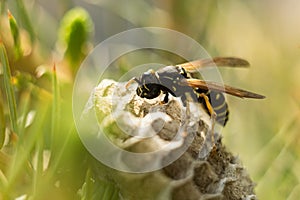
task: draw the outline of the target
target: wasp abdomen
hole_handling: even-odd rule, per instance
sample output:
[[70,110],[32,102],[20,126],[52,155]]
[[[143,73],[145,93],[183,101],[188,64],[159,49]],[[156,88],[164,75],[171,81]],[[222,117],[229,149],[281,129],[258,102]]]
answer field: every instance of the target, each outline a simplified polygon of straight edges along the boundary
[[[204,93],[209,99],[209,101],[213,109],[216,114],[216,120],[220,125],[225,126],[228,120],[229,113],[228,106],[226,102],[224,94],[222,93],[209,90],[210,91],[203,91],[198,89],[198,90],[195,91],[199,93],[199,94]],[[208,110],[208,108],[206,104],[203,101],[202,97],[199,97],[199,102],[203,103],[204,107],[205,105],[206,110]]]

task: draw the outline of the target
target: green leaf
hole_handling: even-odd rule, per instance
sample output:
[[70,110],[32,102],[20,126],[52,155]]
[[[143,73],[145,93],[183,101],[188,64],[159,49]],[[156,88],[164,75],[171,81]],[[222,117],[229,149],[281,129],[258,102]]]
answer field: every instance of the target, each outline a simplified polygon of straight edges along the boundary
[[4,44],[0,40],[0,60],[2,64],[3,70],[3,82],[7,98],[10,114],[10,118],[12,129],[15,133],[18,133],[17,117],[16,102],[14,91],[12,83],[10,68],[6,51]]

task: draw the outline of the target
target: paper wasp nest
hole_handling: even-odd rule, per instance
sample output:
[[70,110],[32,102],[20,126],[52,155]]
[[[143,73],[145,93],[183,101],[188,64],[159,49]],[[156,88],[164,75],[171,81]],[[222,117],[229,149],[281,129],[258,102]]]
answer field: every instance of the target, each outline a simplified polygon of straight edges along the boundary
[[[209,117],[199,104],[191,102],[184,106],[179,98],[170,97],[170,101],[166,104],[160,104],[161,98],[150,100],[141,98],[135,94],[136,84],[126,89],[126,83],[118,83],[111,80],[103,80],[95,90],[93,98],[95,111],[100,125],[112,142],[120,148],[130,152],[141,153],[153,152],[164,148],[159,156],[151,157],[150,161],[141,159],[128,161],[125,155],[121,154],[113,157],[118,160],[120,166],[124,165],[128,169],[139,169],[138,166],[147,166],[160,169],[143,173],[127,173],[105,167],[105,169],[101,168],[100,176],[112,181],[119,187],[121,199],[143,199],[206,200],[231,199],[229,200],[242,199],[249,200],[256,199],[254,192],[254,185],[238,158],[227,151],[217,133],[215,137],[215,146],[212,145],[211,132],[212,123]],[[173,154],[177,154],[184,149],[173,162],[168,163]]]

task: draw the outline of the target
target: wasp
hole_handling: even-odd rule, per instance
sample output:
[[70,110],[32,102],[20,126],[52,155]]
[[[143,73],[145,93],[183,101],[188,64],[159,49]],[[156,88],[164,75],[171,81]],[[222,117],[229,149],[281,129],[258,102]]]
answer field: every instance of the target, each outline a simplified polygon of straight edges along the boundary
[[137,95],[143,98],[152,99],[157,97],[163,93],[165,95],[162,103],[168,103],[169,94],[175,97],[180,97],[184,105],[186,105],[188,99],[203,104],[205,109],[212,118],[221,125],[225,126],[228,120],[229,111],[228,106],[225,100],[224,93],[226,93],[237,97],[244,98],[263,99],[265,96],[241,89],[218,83],[217,82],[205,81],[194,77],[195,73],[197,73],[199,69],[215,65],[220,67],[224,66],[233,67],[249,67],[249,62],[243,59],[234,57],[217,57],[210,59],[201,59],[177,65],[164,67],[156,71],[150,70],[144,73],[138,78],[134,77],[127,83],[126,88],[134,81],[138,83],[138,86],[136,90]]

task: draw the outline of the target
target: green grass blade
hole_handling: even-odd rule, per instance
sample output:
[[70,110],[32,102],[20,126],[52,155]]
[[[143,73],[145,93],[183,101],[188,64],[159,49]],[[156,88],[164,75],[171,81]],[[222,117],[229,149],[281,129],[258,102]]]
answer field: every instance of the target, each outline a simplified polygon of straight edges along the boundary
[[17,6],[18,12],[20,15],[20,19],[22,19],[22,21],[26,30],[27,30],[30,36],[32,42],[36,41],[35,40],[35,35],[33,27],[29,18],[28,13],[23,2],[23,0],[16,0],[16,4]]
[[14,42],[14,47],[15,55],[16,59],[19,59],[22,55],[21,43],[20,34],[19,28],[17,23],[15,19],[9,10],[8,11],[8,16],[10,27],[11,32]]
[[278,155],[283,150],[285,145],[287,145],[287,144],[283,142],[286,137],[285,135],[289,135],[289,137],[294,136],[286,133],[290,133],[292,128],[295,126],[299,117],[299,113],[297,113],[297,114],[293,116],[289,116],[289,119],[286,124],[283,125],[280,129],[268,143],[258,152],[253,160],[252,159],[253,166],[249,165],[251,166],[249,167],[257,170],[253,173],[261,176],[261,179],[268,169],[265,163],[271,163],[273,159],[274,161]]
[[3,68],[3,74],[4,86],[6,93],[9,109],[10,113],[10,117],[12,129],[15,133],[18,133],[17,117],[16,102],[14,91],[11,79],[11,75],[10,68],[6,51],[4,44],[0,40],[0,60],[2,64]]
[[20,94],[20,99],[22,99],[22,100],[18,105],[19,112],[18,112],[21,119],[18,126],[19,130],[20,139],[24,139],[23,138],[25,132],[26,126],[26,122],[28,118],[29,115],[30,103],[32,99],[31,98],[31,94],[33,86],[29,84],[29,87],[25,91]]
[[70,131],[68,131],[67,135],[62,145],[63,146],[60,146],[59,150],[56,155],[55,159],[52,159],[52,164],[50,168],[49,166],[48,173],[48,174],[52,174],[51,175],[55,174],[55,173],[58,168],[59,163],[62,162],[63,153],[66,151],[68,144],[71,140],[71,138],[72,134],[76,134],[74,130],[75,130],[75,127],[72,127]]
[[33,177],[32,194],[33,197],[38,196],[39,191],[40,191],[39,187],[39,183],[42,181],[41,178],[43,174],[43,168],[44,158],[43,154],[44,150],[44,144],[43,139],[38,139],[40,140],[37,140],[36,152],[37,154],[36,169],[34,171]]
[[113,182],[109,182],[108,180],[101,179],[94,174],[91,169],[88,169],[87,172],[85,182],[81,190],[81,200],[95,200],[99,199],[104,200],[118,200],[119,198],[119,190]]
[[[5,119],[4,114],[2,101],[0,99],[0,149],[2,148],[4,143],[5,137]],[[0,96],[2,96],[1,94],[0,92]]]
[[21,176],[24,175],[25,171],[29,169],[29,163],[33,159],[31,154],[34,148],[38,145],[38,141],[43,140],[43,134],[45,125],[50,120],[46,117],[49,110],[49,104],[46,102],[42,102],[39,104],[39,108],[40,108],[36,114],[36,120],[28,130],[28,134],[25,141],[20,139],[20,140],[17,144],[14,154],[11,161],[10,167],[7,174],[8,183],[4,191],[8,194],[13,195],[13,192],[18,192],[14,188],[18,185],[18,181]]
[[51,129],[51,150],[52,154],[55,152],[56,148],[56,141],[55,143],[57,133],[58,131],[58,121],[60,113],[59,110],[59,100],[58,102],[59,94],[59,90],[57,78],[56,67],[54,64],[52,72],[52,92],[53,96],[52,103],[52,110]]

